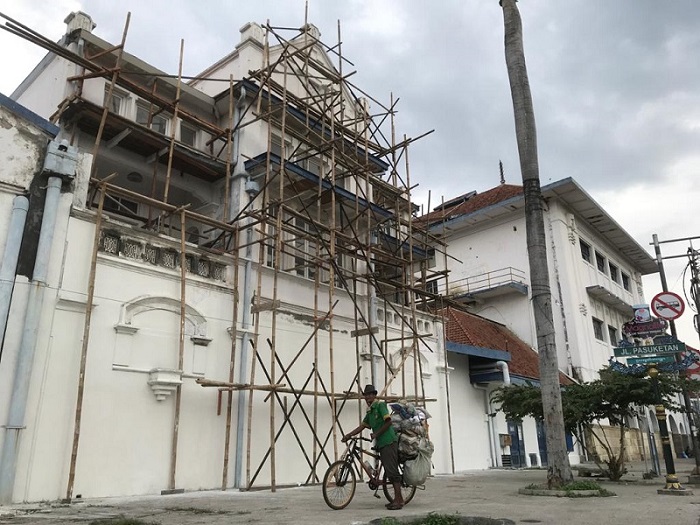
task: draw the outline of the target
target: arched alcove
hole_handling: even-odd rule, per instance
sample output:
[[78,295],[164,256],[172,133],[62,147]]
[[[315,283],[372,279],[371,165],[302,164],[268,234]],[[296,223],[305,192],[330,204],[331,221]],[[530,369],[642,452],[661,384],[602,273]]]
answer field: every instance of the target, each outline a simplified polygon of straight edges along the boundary
[[[142,296],[123,304],[121,308],[119,322],[115,328],[118,332],[120,327],[132,329],[130,330],[124,330],[133,332],[139,329],[134,324],[134,318],[146,312],[157,310],[165,311],[180,315],[181,307],[181,303],[179,299],[175,299],[163,296]],[[206,318],[192,306],[185,304],[185,331],[186,335],[202,338],[206,338],[207,325]]]

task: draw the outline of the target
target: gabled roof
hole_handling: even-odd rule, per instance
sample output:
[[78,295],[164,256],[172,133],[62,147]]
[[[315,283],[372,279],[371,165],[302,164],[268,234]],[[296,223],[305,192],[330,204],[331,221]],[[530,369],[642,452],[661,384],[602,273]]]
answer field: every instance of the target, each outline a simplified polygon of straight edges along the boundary
[[[473,191],[451,200],[433,211],[420,217],[418,221],[428,226],[475,212],[492,205],[500,203],[515,196],[523,195],[523,186],[507,184],[503,184],[482,193],[478,193]],[[452,202],[457,204],[450,205]]]
[[[658,267],[654,258],[620,225],[572,178],[566,178],[542,187],[542,194],[545,199],[557,199],[563,203],[599,235],[626,257],[644,275],[658,272]],[[439,235],[443,229],[448,232],[476,225],[524,209],[524,196],[521,186],[504,184],[468,198],[460,204],[444,209],[437,209],[417,220]]]
[[[512,376],[539,381],[539,357],[537,352],[525,342],[520,339],[504,325],[464,311],[449,307],[439,312],[445,317],[446,335],[446,341],[475,347],[506,352],[510,354],[509,371]],[[564,385],[573,383],[571,379],[564,374],[560,372],[560,383]]]

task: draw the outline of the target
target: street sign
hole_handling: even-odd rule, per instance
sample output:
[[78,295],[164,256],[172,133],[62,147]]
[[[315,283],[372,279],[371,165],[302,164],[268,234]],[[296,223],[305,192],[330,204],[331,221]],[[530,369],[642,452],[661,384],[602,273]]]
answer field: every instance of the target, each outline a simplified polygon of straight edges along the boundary
[[683,352],[687,349],[685,343],[679,343],[657,345],[635,346],[626,346],[614,348],[614,355],[617,357],[635,357],[648,356],[658,354],[674,354]]
[[672,355],[660,355],[662,356],[648,357],[643,357],[627,358],[627,365],[641,364],[646,365],[651,364],[655,364],[668,363],[675,362],[675,357]]
[[667,327],[666,321],[662,319],[653,319],[649,321],[641,322],[635,320],[629,321],[623,324],[622,329],[623,333],[627,335],[632,335],[658,334],[660,335],[664,333]]
[[685,308],[684,302],[680,296],[672,292],[663,292],[655,295],[651,302],[651,308],[653,313],[658,317],[667,320],[674,320],[681,316]]

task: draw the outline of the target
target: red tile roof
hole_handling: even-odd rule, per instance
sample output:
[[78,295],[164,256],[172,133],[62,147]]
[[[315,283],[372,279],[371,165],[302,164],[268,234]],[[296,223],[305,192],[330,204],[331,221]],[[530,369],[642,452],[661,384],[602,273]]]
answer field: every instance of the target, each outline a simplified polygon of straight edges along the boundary
[[[450,307],[440,311],[445,320],[447,340],[451,342],[485,348],[510,352],[511,359],[508,365],[510,374],[539,381],[539,357],[536,351],[503,325],[476,315]],[[560,383],[565,385],[573,382],[564,374],[560,372]]]
[[[454,206],[444,209],[438,209],[420,217],[416,220],[421,224],[427,225],[459,216],[469,214],[479,210],[502,202],[518,195],[523,195],[523,186],[507,184],[502,184],[482,193],[478,193],[470,197],[465,201]],[[469,195],[465,193],[465,198]]]

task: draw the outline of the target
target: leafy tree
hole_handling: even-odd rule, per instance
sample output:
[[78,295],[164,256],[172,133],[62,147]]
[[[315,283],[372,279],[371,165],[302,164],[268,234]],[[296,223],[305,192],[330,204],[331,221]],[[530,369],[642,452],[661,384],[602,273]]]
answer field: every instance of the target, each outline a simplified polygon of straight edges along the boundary
[[[596,463],[605,471],[611,480],[618,480],[625,474],[625,434],[629,430],[628,421],[635,417],[637,406],[657,405],[658,394],[665,409],[681,410],[675,399],[684,385],[690,391],[699,391],[700,382],[683,379],[670,374],[659,374],[657,385],[650,379],[641,375],[626,375],[604,368],[600,373],[600,379],[586,383],[574,384],[562,388],[562,405],[565,429],[577,437],[584,448],[589,446],[585,436],[600,444],[608,457],[601,459],[606,468],[596,459]],[[524,385],[513,385],[501,388],[494,392],[493,400],[500,405],[498,410],[504,413],[509,420],[522,421],[524,417],[543,418],[541,389],[530,382]],[[616,450],[600,421],[607,420],[611,427],[619,428],[619,445]]]

